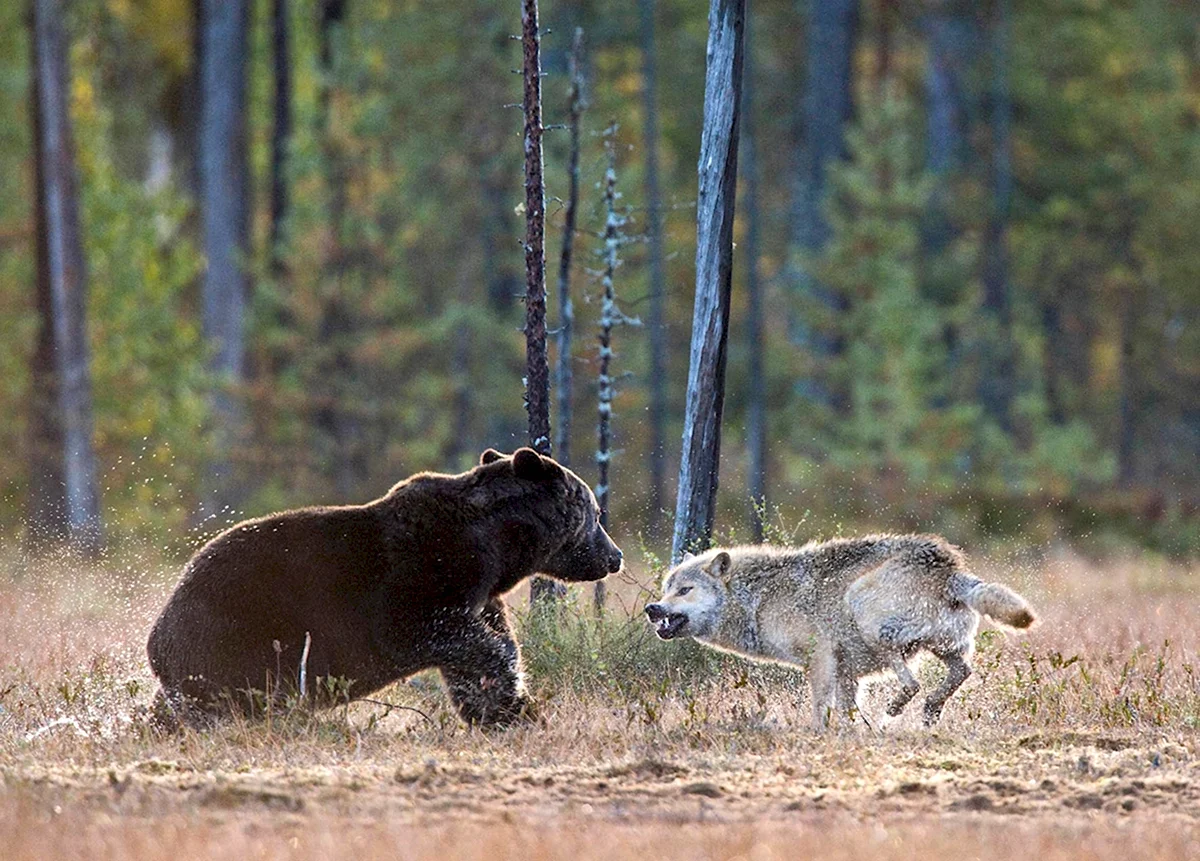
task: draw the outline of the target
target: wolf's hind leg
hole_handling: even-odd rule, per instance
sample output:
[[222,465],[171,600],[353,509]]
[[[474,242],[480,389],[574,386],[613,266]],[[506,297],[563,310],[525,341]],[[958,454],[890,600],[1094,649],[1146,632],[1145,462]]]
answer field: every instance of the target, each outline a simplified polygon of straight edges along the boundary
[[890,665],[902,685],[901,691],[894,697],[887,707],[886,712],[889,716],[894,717],[899,715],[920,690],[919,684],[901,655],[893,653],[889,657]]
[[937,656],[947,666],[947,674],[940,686],[933,691],[925,701],[924,710],[924,722],[926,726],[931,726],[937,722],[948,699],[966,680],[971,675],[972,671],[963,654],[958,653]]

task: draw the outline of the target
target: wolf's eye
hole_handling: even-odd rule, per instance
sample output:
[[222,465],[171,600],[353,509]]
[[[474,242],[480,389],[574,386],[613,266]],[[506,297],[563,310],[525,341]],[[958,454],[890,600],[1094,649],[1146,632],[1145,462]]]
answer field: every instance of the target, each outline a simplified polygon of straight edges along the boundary
[[693,587],[689,586],[685,586],[680,588],[677,592],[677,596],[683,596],[687,594],[691,591]]

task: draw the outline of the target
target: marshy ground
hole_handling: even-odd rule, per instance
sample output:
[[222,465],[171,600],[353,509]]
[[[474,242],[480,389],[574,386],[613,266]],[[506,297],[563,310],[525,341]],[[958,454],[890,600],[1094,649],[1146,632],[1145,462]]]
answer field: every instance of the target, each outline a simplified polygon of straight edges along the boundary
[[744,857],[913,858],[1179,858],[1200,856],[1200,680],[1195,676],[1200,638],[1200,570],[1147,558],[1100,563],[1067,554],[1000,561],[978,573],[1007,582],[1034,601],[1044,621],[1023,638],[981,634],[975,672],[933,732],[919,727],[919,707],[889,723],[881,719],[889,682],[876,683],[864,702],[874,725],[819,737],[810,732],[806,685],[799,672],[755,667],[684,644],[661,644],[633,613],[639,601],[636,579],[615,585],[610,620],[597,626],[584,599],[552,627],[525,622],[525,649],[531,684],[543,705],[540,723],[497,734],[470,730],[457,723],[432,675],[387,690],[378,698],[401,708],[363,702],[316,716],[295,711],[262,724],[229,724],[209,733],[162,738],[148,731],[139,717],[153,690],[143,651],[145,633],[173,580],[173,572],[133,577],[121,564],[92,569],[10,566],[0,583],[0,850],[5,858],[287,858],[456,856],[477,858]]

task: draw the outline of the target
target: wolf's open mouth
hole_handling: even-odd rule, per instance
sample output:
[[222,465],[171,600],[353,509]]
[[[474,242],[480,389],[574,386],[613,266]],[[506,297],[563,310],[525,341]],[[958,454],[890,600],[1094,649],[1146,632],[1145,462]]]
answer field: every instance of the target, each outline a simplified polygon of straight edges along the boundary
[[671,639],[679,635],[686,626],[688,621],[687,615],[682,613],[673,613],[665,616],[658,620],[656,624],[656,634],[662,639],[666,640]]

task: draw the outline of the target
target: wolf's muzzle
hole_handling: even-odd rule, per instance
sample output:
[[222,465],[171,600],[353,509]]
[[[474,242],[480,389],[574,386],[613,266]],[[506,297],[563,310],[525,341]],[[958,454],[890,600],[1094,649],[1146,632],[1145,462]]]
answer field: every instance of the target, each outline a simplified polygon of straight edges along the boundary
[[656,633],[660,639],[668,640],[678,636],[687,624],[689,618],[683,613],[670,613],[659,604],[649,604],[644,608],[649,621],[655,625]]

